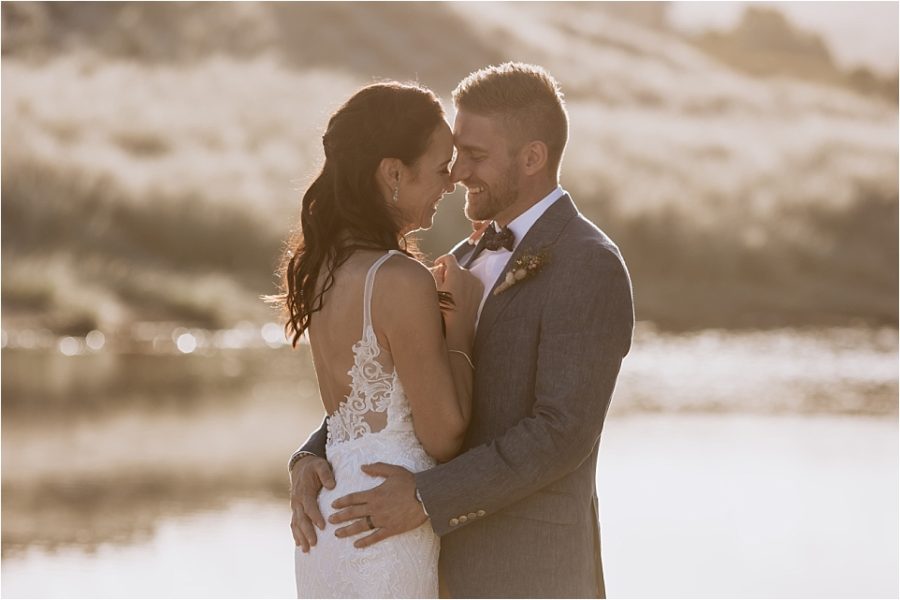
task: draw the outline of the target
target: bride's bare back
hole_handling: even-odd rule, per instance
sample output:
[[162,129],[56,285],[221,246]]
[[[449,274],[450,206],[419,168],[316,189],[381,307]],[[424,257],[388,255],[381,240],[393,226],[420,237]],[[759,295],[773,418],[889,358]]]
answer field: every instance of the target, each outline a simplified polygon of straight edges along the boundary
[[[334,272],[334,284],[323,297],[323,308],[313,315],[308,333],[323,406],[329,415],[334,413],[350,393],[352,381],[349,372],[354,364],[354,345],[363,339],[364,288],[367,274],[376,261],[385,255],[382,251],[358,251]],[[383,368],[389,372],[394,366],[390,353],[385,347],[385,334],[379,331],[379,324],[373,319],[373,327],[378,345],[383,349],[378,358]],[[376,314],[375,290],[381,287],[373,281],[373,297],[372,312]],[[320,277],[319,288],[325,283]],[[381,272],[388,265],[382,265]],[[378,294],[378,298],[382,299],[383,294]],[[373,431],[381,428],[373,426]]]

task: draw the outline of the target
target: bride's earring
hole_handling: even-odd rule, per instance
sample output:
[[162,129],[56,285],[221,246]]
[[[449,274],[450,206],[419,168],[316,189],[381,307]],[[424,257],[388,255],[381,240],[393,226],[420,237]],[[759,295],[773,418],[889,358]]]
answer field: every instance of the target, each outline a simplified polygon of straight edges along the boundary
[[395,205],[398,201],[399,195],[399,186],[398,186],[394,188],[393,193],[392,200]]

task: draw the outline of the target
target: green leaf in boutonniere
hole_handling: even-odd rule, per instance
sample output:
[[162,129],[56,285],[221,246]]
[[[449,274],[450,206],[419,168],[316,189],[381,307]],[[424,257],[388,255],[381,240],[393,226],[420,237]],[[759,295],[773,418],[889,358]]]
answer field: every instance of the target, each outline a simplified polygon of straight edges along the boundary
[[538,272],[549,262],[549,253],[545,247],[538,252],[534,253],[527,251],[520,256],[507,271],[502,281],[493,291],[493,295],[499,295],[516,284],[535,275]]

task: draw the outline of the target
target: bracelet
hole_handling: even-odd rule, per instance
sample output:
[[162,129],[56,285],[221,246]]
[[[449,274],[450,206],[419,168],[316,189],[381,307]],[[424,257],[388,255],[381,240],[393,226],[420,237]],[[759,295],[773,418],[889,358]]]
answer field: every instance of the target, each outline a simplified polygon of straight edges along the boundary
[[469,356],[469,355],[462,351],[458,350],[448,349],[448,352],[458,354],[464,357],[474,372],[475,368],[475,367],[472,360]]
[[415,493],[415,497],[418,502],[422,508],[424,513],[425,514],[427,518],[431,518],[425,506],[419,490],[417,486]]
[[293,466],[302,458],[306,456],[318,456],[312,452],[301,450],[296,450],[292,455],[289,460],[288,467],[289,472],[292,472]]

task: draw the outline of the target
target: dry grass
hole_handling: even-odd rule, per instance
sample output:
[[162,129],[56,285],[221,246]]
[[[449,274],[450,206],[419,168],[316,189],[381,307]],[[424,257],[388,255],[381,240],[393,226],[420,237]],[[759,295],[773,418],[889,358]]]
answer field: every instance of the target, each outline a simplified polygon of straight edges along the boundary
[[[478,57],[527,59],[546,65],[560,80],[568,95],[573,127],[562,180],[584,211],[621,243],[635,280],[638,317],[676,328],[863,322],[897,324],[897,108],[884,101],[786,79],[762,80],[738,74],[677,39],[571,4],[558,5],[442,4],[443,16],[467,24],[465,65]],[[358,61],[347,72],[326,62],[300,66],[270,52],[247,52],[244,60],[205,52],[182,59],[145,54],[143,61],[125,60],[112,51],[49,55],[41,63],[3,56],[3,299],[10,308],[6,320],[28,312],[64,315],[58,319],[110,326],[132,318],[166,318],[215,326],[266,315],[255,298],[272,290],[272,272],[284,238],[297,215],[297,195],[320,162],[320,133],[328,114],[357,86],[368,82]],[[442,206],[438,227],[424,235],[424,248],[434,256],[466,232],[457,194]],[[402,49],[389,46],[370,56],[371,73],[407,74],[430,84],[429,72],[405,61]],[[260,39],[283,39],[265,27],[262,8],[239,14]],[[431,60],[440,55],[440,43],[422,54],[439,83],[451,79],[450,67]],[[361,12],[342,21],[342,35],[364,26]],[[316,16],[338,19],[326,6],[314,6]]]

